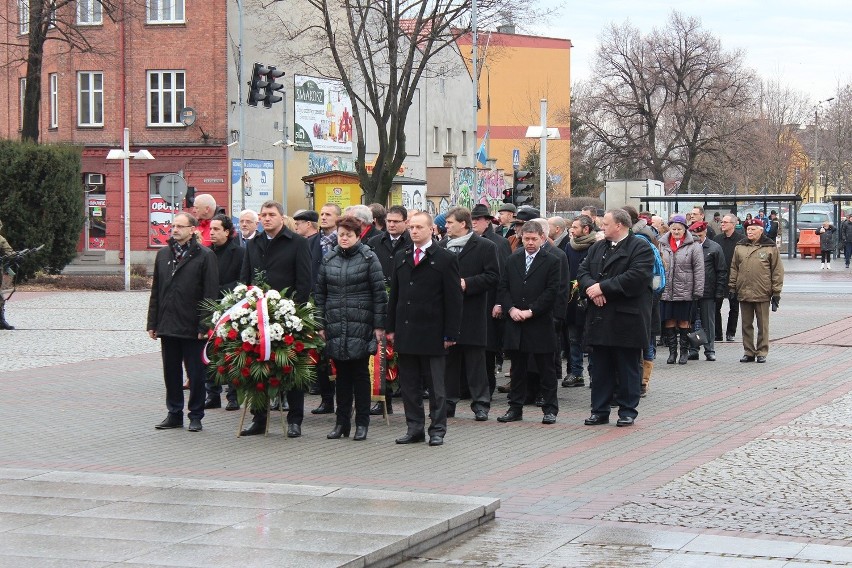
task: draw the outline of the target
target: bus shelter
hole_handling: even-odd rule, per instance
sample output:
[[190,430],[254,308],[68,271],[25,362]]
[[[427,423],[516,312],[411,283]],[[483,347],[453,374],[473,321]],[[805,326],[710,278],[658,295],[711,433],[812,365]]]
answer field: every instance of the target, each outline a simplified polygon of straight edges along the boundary
[[[793,194],[762,194],[758,195],[744,194],[725,195],[721,194],[705,194],[678,194],[659,196],[638,196],[633,198],[639,200],[642,210],[651,210],[649,204],[654,203],[674,205],[674,212],[680,212],[680,205],[686,205],[685,209],[690,209],[696,205],[700,205],[706,210],[710,208],[728,208],[731,213],[737,214],[738,208],[743,204],[752,204],[761,205],[765,213],[772,204],[789,204],[789,212],[786,232],[787,254],[790,259],[797,256],[795,232],[797,221],[797,204],[802,201],[801,195]],[[782,236],[782,244],[785,240],[782,231],[778,230]],[[852,196],[848,196],[851,200]]]

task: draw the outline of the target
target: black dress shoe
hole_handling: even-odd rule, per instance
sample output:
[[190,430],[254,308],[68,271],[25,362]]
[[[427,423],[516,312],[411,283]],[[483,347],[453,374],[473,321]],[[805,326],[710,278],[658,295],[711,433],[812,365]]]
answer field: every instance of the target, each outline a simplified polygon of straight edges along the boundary
[[422,432],[413,434],[411,433],[407,433],[402,437],[398,438],[394,441],[398,444],[410,444],[424,442],[425,440],[425,434]]
[[287,436],[289,438],[297,438],[301,436],[301,425],[293,423],[288,425]]
[[252,422],[249,427],[241,431],[240,436],[249,436],[260,435],[265,434],[266,428],[265,423],[257,422]]
[[634,423],[634,418],[632,417],[626,416],[628,417],[619,417],[616,423],[617,427],[623,427],[632,426]]
[[735,340],[735,336],[731,334],[727,334],[729,335],[726,335],[726,341],[728,342],[732,342]]
[[443,436],[435,435],[431,435],[428,442],[429,446],[439,446],[443,445],[444,441]]
[[715,354],[706,354],[704,358],[708,361],[716,361],[716,357]]
[[361,441],[366,440],[368,428],[367,426],[356,426],[356,430],[353,439],[355,441]]
[[609,417],[605,415],[592,414],[589,418],[585,419],[584,424],[587,425],[601,425],[609,423]]
[[240,406],[238,402],[234,400],[230,400],[227,404],[225,408],[226,411],[235,411],[240,409]]
[[172,415],[170,414],[160,423],[155,426],[156,429],[174,429],[183,427],[183,422],[182,417],[178,418],[172,417]]
[[509,393],[510,391],[510,386],[508,385],[501,385],[497,387],[497,391],[501,393]]
[[485,410],[479,409],[474,412],[475,416],[475,421],[487,421],[488,419],[488,414]]
[[754,362],[756,358],[753,356],[748,355],[744,355],[740,360],[741,363]]
[[188,431],[193,432],[198,432],[202,431],[202,424],[200,419],[191,419],[188,427]]
[[699,360],[699,355],[696,351],[695,353],[690,353],[688,357],[688,360]]
[[556,415],[551,413],[548,413],[543,416],[542,420],[542,424],[544,424],[551,425],[556,423]]
[[349,437],[350,431],[350,427],[348,426],[345,427],[337,423],[333,429],[327,436],[327,439],[338,439],[342,437]]
[[765,363],[766,361],[766,357],[764,356],[757,356],[756,358],[756,362],[759,363]]
[[[371,407],[370,411],[370,415],[375,416],[382,416],[384,415],[383,411],[382,404],[377,402]],[[385,403],[387,411],[388,416],[389,415],[393,414],[392,405]]]
[[334,408],[333,403],[329,403],[322,401],[319,406],[311,411],[312,414],[330,414],[334,413]]
[[516,411],[508,410],[504,415],[497,418],[497,421],[502,423],[518,421],[522,421],[522,414]]
[[315,384],[313,384],[309,389],[308,394],[311,395],[319,395],[320,393],[320,387]]
[[218,397],[210,397],[206,399],[204,406],[205,409],[216,409],[221,408],[221,398],[217,396]]

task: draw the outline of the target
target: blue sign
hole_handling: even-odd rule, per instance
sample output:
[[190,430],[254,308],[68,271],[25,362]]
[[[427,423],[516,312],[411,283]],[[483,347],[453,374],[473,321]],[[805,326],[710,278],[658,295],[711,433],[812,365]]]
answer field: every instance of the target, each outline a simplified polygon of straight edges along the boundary
[[520,165],[520,150],[518,149],[513,149],[513,166],[516,170]]

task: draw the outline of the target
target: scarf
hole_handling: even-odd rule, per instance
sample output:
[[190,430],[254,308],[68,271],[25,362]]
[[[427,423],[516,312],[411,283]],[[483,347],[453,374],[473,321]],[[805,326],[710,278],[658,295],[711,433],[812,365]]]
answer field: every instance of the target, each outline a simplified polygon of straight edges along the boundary
[[570,245],[573,250],[578,251],[582,251],[587,249],[596,242],[596,233],[591,233],[585,236],[575,237],[570,238]]
[[567,230],[561,233],[560,236],[553,240],[553,244],[558,248],[562,248],[562,243],[568,236],[569,235]]
[[670,233],[669,236],[669,243],[673,254],[677,252],[678,248],[684,244],[685,238],[681,239],[679,245],[678,243]]
[[473,234],[473,230],[467,234],[461,237],[449,239],[447,243],[447,249],[456,254],[459,254],[464,247],[468,242]]

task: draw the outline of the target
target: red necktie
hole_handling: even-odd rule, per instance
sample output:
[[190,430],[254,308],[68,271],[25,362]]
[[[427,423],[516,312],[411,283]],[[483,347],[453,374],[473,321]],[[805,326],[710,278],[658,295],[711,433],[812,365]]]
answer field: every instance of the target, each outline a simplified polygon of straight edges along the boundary
[[419,247],[415,250],[414,259],[414,264],[416,267],[419,263],[421,259],[422,251]]

